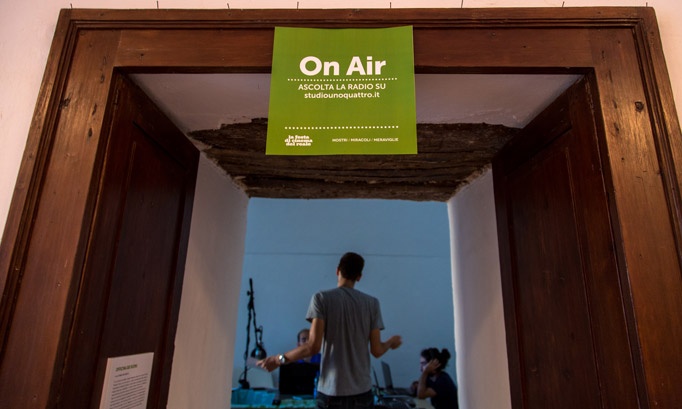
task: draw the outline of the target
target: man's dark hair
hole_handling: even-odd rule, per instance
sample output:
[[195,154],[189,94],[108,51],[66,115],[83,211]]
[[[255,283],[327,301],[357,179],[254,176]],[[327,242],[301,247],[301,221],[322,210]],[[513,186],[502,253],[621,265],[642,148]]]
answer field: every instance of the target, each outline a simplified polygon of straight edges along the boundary
[[356,253],[352,252],[346,252],[341,258],[339,262],[338,269],[343,277],[349,280],[356,281],[359,279],[362,274],[362,271],[364,267],[364,261],[363,257]]

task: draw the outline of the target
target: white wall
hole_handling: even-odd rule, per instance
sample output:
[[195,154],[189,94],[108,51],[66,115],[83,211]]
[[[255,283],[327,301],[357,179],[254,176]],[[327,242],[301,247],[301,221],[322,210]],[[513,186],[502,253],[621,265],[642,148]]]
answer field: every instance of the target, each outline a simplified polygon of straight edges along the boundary
[[453,295],[455,302],[455,320],[456,348],[459,353],[458,363],[460,407],[468,409],[502,409],[511,408],[509,379],[507,366],[506,345],[497,236],[492,177],[493,173],[489,170],[461,191],[449,201],[450,229],[452,247]]
[[[48,2],[37,0],[0,0],[0,109],[0,230],[4,227],[15,182],[26,140],[59,9],[72,7],[77,8],[157,8],[157,0],[52,0]],[[682,44],[682,11],[677,0],[622,0],[600,1],[576,0],[463,0],[367,0],[233,0],[227,1],[209,0],[158,0],[158,6],[162,8],[225,8],[229,2],[230,8],[358,8],[443,7],[544,7],[603,6],[650,6],[656,9],[674,95],[679,99],[682,94]],[[462,357],[501,354],[497,345],[490,345],[489,349],[475,348],[468,350],[471,340],[458,340],[460,363],[460,388],[465,401],[462,409],[482,409],[507,407],[503,395],[507,395],[503,380],[498,379],[499,406],[487,400],[492,399],[489,387],[490,380],[476,381],[485,374],[506,373],[506,364],[502,366],[501,358],[492,362],[482,359],[473,366],[468,366]],[[502,327],[501,316],[494,312],[499,301],[491,299],[487,311],[479,304],[467,305],[459,302],[455,310],[471,322],[483,321],[488,324],[483,332],[498,333]],[[488,220],[489,213],[478,213],[484,206],[465,205],[469,194],[473,195],[475,189],[489,189],[490,182],[484,179],[481,186],[472,187],[472,192],[465,191],[450,203],[452,220]],[[476,265],[472,259],[466,266],[463,260],[452,263],[459,272],[455,279],[457,288],[466,291],[480,289],[479,297],[490,297],[488,286],[493,286],[492,282],[469,282],[467,278],[474,273],[466,267]],[[202,190],[195,200],[209,207],[226,199],[221,195]],[[178,392],[174,388],[170,399],[181,407],[191,399],[201,399],[190,391]],[[216,246],[241,245],[236,230],[217,240]],[[176,370],[184,365],[180,357],[186,347],[180,345],[184,341],[185,326],[192,323],[181,322]],[[205,277],[199,278],[192,273],[186,279],[187,292],[193,287],[200,288]],[[495,247],[488,242],[490,251],[487,255],[482,247],[477,255],[482,259],[497,257]],[[230,326],[233,318],[229,313],[216,319],[216,325]],[[211,306],[198,303],[196,316],[208,314]],[[183,407],[224,408],[225,404],[187,405]],[[227,332],[222,340],[229,346],[233,342],[234,334]],[[239,269],[241,261],[225,264],[225,270]],[[224,215],[226,208],[205,216],[210,219]],[[458,333],[467,333],[466,321],[458,325]],[[219,379],[202,379],[197,376],[198,383],[209,382],[221,383]],[[187,374],[173,374],[175,386],[179,376],[191,376],[195,371]],[[190,237],[190,246],[196,246],[197,237]],[[183,315],[194,307],[185,304]],[[237,279],[225,285],[238,287]],[[211,349],[222,350],[224,346],[213,345]],[[233,357],[228,354],[221,358],[230,361]],[[472,214],[461,216],[468,207]],[[475,298],[476,292],[471,292],[468,297]],[[185,366],[189,372],[197,369]],[[480,318],[476,311],[482,311]]]
[[234,340],[233,333],[236,325],[239,284],[241,279],[248,199],[244,193],[235,186],[224,172],[202,156],[199,166],[180,310],[177,330],[168,404],[168,409],[207,408],[224,408],[230,397],[229,379],[232,375]]

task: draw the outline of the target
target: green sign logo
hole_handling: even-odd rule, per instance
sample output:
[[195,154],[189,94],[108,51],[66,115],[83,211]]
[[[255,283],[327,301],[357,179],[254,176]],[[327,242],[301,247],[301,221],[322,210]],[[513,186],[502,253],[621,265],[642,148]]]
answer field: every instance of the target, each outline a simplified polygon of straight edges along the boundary
[[266,151],[267,155],[399,154],[417,154],[417,148],[412,27],[403,27],[372,29],[321,29],[276,27],[275,31]]

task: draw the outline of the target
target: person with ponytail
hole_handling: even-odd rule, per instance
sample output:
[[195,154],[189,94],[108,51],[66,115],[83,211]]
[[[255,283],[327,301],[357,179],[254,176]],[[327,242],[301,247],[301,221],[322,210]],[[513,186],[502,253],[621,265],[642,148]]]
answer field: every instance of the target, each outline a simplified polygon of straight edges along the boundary
[[422,372],[417,384],[416,391],[416,397],[420,399],[430,398],[432,406],[436,409],[458,409],[458,397],[457,388],[449,374],[443,371],[447,364],[451,356],[447,348],[440,351],[436,348],[427,348],[421,351],[420,358],[420,368]]

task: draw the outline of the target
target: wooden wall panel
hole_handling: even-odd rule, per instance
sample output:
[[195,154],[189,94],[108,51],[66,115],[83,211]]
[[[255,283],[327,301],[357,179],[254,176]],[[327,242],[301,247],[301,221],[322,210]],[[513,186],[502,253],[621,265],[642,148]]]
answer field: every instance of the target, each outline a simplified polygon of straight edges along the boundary
[[613,30],[593,36],[593,43],[603,116],[603,124],[606,134],[602,153],[609,166],[610,181],[609,192],[613,197],[611,211],[617,239],[622,242],[621,252],[622,280],[623,291],[630,294],[629,305],[634,334],[639,334],[638,339],[633,339],[633,348],[641,348],[642,369],[639,381],[646,382],[650,404],[672,407],[682,402],[682,394],[670,377],[682,372],[681,363],[670,357],[679,354],[679,347],[666,341],[668,337],[682,340],[682,316],[676,312],[682,311],[682,278],[680,274],[675,237],[676,226],[671,217],[672,209],[668,207],[658,143],[653,133],[649,99],[641,82],[642,66],[631,58],[639,53],[631,34],[621,30]]
[[87,205],[91,198],[90,186],[94,176],[100,131],[109,92],[114,57],[119,35],[118,31],[92,31],[79,33],[71,61],[68,79],[55,108],[60,120],[52,135],[46,135],[52,142],[49,161],[45,163],[45,173],[40,185],[39,205],[32,220],[30,237],[23,260],[21,284],[13,303],[2,306],[13,309],[10,331],[2,350],[2,364],[0,368],[0,394],[3,408],[47,407],[54,374],[58,375],[61,357],[66,346],[74,293],[79,285],[79,274],[84,249],[81,245],[85,227],[90,223]]
[[[178,29],[150,30],[130,30],[123,33],[119,52],[116,57],[117,66],[142,69],[152,67],[161,67],[161,70],[166,70],[170,67],[178,67],[195,71],[269,72],[272,59],[272,45],[275,28],[263,30],[247,29],[224,29],[194,30],[189,37],[186,31]],[[202,47],[197,47],[197,44],[206,44]]]

